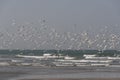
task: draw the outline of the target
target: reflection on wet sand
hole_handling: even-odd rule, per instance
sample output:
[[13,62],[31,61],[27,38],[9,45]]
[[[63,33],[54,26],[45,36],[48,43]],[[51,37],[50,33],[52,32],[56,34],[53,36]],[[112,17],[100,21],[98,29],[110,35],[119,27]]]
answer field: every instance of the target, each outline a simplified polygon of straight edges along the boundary
[[5,67],[0,67],[0,80],[120,80],[120,73],[119,68],[114,68],[98,67],[43,67],[45,68],[41,67],[35,67],[25,66],[27,67],[19,66],[20,67],[16,66],[3,66]]
[[56,79],[58,78],[54,79],[53,78],[49,79],[20,79],[23,80],[120,80],[120,78],[84,78],[74,79],[66,78],[68,79],[61,78],[63,79]]

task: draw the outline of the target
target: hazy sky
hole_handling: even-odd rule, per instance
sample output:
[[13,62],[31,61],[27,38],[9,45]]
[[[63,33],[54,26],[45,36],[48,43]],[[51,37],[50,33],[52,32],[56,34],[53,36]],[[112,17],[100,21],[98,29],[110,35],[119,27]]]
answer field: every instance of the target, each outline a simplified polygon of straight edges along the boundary
[[1,28],[8,27],[11,23],[13,19],[16,20],[16,23],[21,24],[21,23],[23,24],[27,22],[36,22],[40,20],[41,19],[45,19],[49,25],[49,26],[53,26],[57,29],[63,30],[64,29],[68,30],[73,29],[75,23],[78,29],[86,29],[90,27],[91,26],[98,27],[106,25],[115,25],[120,23],[120,1],[118,0],[0,0],[0,22]]
[[[8,29],[12,29],[15,27],[11,27],[12,22],[16,22],[16,24],[24,24],[28,22],[37,24],[40,20],[46,20],[47,25],[48,25],[51,27],[53,27],[60,32],[69,31],[73,31],[75,27],[77,32],[84,30],[88,30],[93,32],[96,31],[105,26],[107,26],[111,29],[113,29],[113,33],[115,32],[119,32],[120,30],[119,26],[120,24],[120,0],[0,0],[0,30]],[[114,27],[116,26],[116,28],[114,31]]]

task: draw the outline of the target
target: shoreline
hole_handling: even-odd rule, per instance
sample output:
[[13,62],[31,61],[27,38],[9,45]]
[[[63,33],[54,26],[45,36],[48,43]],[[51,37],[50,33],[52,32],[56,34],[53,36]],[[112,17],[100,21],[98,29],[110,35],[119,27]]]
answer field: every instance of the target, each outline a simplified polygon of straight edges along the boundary
[[[72,67],[60,67],[56,68],[55,66],[55,68],[47,67],[43,68],[39,67],[27,67],[29,66],[24,67],[20,66],[22,67],[12,66],[8,66],[6,67],[0,67],[0,76],[1,80],[120,80],[120,73],[119,68],[108,68],[98,67],[100,68],[94,67],[95,68],[91,67],[78,67],[80,68]],[[96,70],[97,69],[99,70]]]
[[76,78],[78,79],[74,78],[73,79],[71,78],[41,78],[37,79],[19,79],[22,80],[120,80],[120,78]]

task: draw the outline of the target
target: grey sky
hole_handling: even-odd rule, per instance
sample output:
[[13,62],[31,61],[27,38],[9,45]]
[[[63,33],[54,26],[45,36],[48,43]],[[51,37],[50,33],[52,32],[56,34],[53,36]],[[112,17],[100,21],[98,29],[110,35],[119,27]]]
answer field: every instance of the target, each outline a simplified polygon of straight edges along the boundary
[[[45,19],[48,26],[53,27],[59,32],[69,31],[71,32],[76,28],[75,30],[78,32],[84,30],[88,30],[96,33],[99,30],[105,26],[108,26],[112,31],[113,29],[113,33],[119,32],[120,28],[119,29],[120,21],[120,1],[118,0],[0,0],[0,30],[13,29],[14,29],[15,25],[14,27],[11,27],[12,21],[14,21],[15,19],[16,24],[20,24],[23,25],[27,22],[34,23],[37,25],[39,24],[37,22],[41,20],[41,19]],[[116,29],[113,28],[117,25]]]
[[73,27],[74,24],[77,24],[77,26],[98,26],[111,24],[116,25],[114,24],[119,24],[120,18],[120,5],[119,7],[120,1],[118,0],[1,0],[0,3],[0,21],[2,26],[7,25],[5,26],[10,26],[6,24],[9,24],[13,18],[14,19],[15,19],[17,23],[33,22],[37,21],[42,18],[45,18],[49,24],[49,25],[53,26],[53,25],[57,27],[55,28],[65,29],[65,28],[69,29],[69,27]]

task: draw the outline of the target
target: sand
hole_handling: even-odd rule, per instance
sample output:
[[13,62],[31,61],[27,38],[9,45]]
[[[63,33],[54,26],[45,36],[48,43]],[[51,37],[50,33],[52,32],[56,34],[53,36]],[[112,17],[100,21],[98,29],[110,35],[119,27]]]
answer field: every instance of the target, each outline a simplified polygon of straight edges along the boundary
[[46,78],[48,79],[45,78],[43,79],[19,79],[22,80],[120,80],[120,78],[81,78],[77,79],[65,78],[57,79],[59,78],[48,78],[50,79]]

